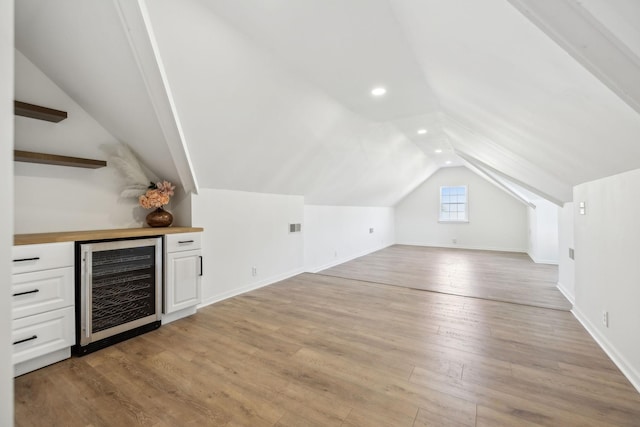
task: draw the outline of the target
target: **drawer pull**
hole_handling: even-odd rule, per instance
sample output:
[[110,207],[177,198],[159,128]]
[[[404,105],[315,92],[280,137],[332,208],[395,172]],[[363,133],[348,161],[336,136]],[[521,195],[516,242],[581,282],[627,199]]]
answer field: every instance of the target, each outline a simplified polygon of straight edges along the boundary
[[178,241],[179,245],[180,244],[194,243],[194,240],[186,240],[182,241]]
[[22,292],[14,293],[13,295],[14,297],[17,296],[29,294],[35,293],[39,292],[39,289],[34,289],[34,290]]
[[34,340],[38,338],[37,335],[36,335],[31,336],[31,337],[20,340],[13,342],[13,345],[15,345],[29,341]]
[[19,262],[32,261],[36,261],[40,259],[40,257],[34,257],[30,258],[26,258],[18,259],[14,259],[13,262]]

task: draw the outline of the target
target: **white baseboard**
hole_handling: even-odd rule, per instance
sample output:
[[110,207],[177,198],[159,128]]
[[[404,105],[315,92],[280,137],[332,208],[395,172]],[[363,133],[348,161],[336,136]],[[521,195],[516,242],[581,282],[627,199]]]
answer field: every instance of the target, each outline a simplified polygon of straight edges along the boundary
[[378,247],[367,249],[358,253],[339,258],[322,265],[318,267],[307,267],[304,271],[312,273],[317,273],[321,271],[335,266],[369,254],[388,247],[393,245],[395,243],[388,243],[390,244],[385,244]]
[[567,299],[572,305],[575,305],[575,300],[574,296],[570,293],[562,283],[558,282],[556,287]]
[[470,250],[479,250],[501,252],[509,252],[526,253],[526,250],[522,248],[500,247],[480,246],[471,245],[451,244],[434,243],[432,244],[421,242],[396,242],[397,245],[416,246],[426,247],[443,248],[461,249]]
[[208,298],[198,305],[198,309],[235,296],[278,282],[305,272],[305,268],[299,268],[297,269],[264,279],[260,281],[251,283],[250,284],[221,293]]
[[617,350],[608,340],[588,319],[579,309],[575,304],[571,311],[574,316],[583,326],[592,337],[631,383],[635,387],[638,392],[640,392],[640,374]]
[[528,252],[527,251],[527,255],[535,262],[533,263],[540,264],[559,265],[559,261],[557,259],[553,260],[550,260],[537,258]]
[[70,347],[66,347],[64,348],[32,359],[14,365],[14,376],[19,376],[24,374],[44,367],[71,357]]
[[162,325],[164,325],[194,314],[197,312],[197,308],[194,304],[194,306],[190,307],[171,313],[167,314],[163,313],[161,320]]

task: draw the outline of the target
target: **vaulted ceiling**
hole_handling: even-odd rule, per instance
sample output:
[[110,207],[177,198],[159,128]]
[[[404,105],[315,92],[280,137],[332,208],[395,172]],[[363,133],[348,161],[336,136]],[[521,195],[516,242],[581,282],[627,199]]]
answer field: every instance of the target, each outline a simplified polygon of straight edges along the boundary
[[[117,138],[129,143],[156,173],[181,182],[188,191],[202,187],[304,195],[307,203],[357,205],[393,205],[440,167],[465,164],[493,181],[513,184],[559,204],[571,200],[573,185],[640,167],[640,3],[630,0],[481,0],[253,0],[115,0],[111,2],[23,0],[16,2],[16,47]],[[388,89],[385,97],[371,97],[370,90],[380,85]]]

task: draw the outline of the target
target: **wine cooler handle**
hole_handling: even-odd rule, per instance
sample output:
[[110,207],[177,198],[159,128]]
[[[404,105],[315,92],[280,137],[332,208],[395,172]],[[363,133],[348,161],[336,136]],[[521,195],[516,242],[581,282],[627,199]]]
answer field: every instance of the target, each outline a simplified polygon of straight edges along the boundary
[[203,256],[199,256],[200,260],[200,276],[203,276]]
[[85,262],[85,274],[86,282],[83,284],[85,293],[85,306],[84,310],[85,318],[85,338],[91,338],[92,322],[92,278],[92,274],[91,263],[92,257],[89,256],[89,252],[85,252],[84,258]]

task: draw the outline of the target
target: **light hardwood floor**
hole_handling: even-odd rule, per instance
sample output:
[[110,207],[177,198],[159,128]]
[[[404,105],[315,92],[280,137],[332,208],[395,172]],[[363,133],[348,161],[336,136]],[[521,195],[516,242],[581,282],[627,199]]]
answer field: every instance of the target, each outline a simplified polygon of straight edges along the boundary
[[556,287],[558,279],[558,267],[553,265],[535,264],[525,253],[499,252],[400,245],[395,245],[387,248],[322,271],[321,274],[458,295],[564,310],[571,310],[571,305]]
[[419,290],[315,274],[305,274],[201,309],[196,315],[81,358],[74,358],[15,379],[16,426],[439,426],[640,426],[640,396],[569,312]]

